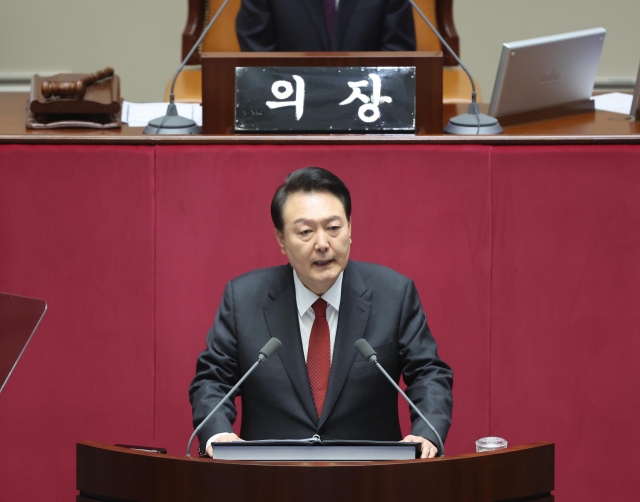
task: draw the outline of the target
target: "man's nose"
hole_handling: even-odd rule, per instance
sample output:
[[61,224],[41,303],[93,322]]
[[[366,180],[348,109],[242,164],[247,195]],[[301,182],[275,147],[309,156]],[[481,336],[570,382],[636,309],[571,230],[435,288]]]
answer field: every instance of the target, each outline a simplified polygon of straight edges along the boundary
[[315,247],[317,251],[323,252],[327,251],[328,247],[328,239],[325,233],[326,232],[321,231],[316,234],[316,242]]

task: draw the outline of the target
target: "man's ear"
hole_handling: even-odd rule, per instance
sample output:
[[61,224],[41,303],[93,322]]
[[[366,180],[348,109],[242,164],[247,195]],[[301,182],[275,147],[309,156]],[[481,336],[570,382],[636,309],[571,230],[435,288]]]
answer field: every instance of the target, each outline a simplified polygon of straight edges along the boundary
[[286,256],[286,252],[284,244],[284,234],[277,229],[274,229],[275,231],[276,238],[280,247],[281,253]]

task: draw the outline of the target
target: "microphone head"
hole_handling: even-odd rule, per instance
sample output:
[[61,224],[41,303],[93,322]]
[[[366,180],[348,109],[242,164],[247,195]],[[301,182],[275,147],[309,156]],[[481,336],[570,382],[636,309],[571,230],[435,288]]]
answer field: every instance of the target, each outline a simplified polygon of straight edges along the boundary
[[359,339],[355,344],[356,349],[367,361],[374,362],[376,361],[376,352],[371,346],[365,339]]
[[272,356],[282,345],[280,341],[276,337],[272,337],[263,347],[260,351],[260,355],[260,359],[266,359]]

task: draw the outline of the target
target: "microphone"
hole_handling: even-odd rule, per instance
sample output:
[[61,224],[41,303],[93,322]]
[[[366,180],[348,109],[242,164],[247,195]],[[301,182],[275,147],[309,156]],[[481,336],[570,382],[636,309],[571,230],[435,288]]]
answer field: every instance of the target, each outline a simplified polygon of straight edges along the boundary
[[409,2],[419,15],[437,37],[441,43],[455,59],[467,75],[471,83],[472,89],[472,100],[469,106],[467,113],[451,118],[444,131],[450,134],[500,134],[504,131],[496,118],[480,113],[477,101],[477,95],[474,80],[469,71],[460,59],[413,0],[408,0]]
[[280,348],[282,344],[277,338],[273,337],[267,342],[259,352],[259,360],[262,361],[269,358]]
[[377,360],[377,353],[365,339],[359,339],[355,344],[356,350],[368,361],[372,363],[376,366],[403,397],[434,434],[439,442],[441,457],[445,456],[444,446],[441,438],[439,434],[436,430],[422,413],[390,376]]
[[259,352],[258,359],[236,384],[223,398],[205,418],[196,428],[192,434],[187,445],[186,456],[190,457],[191,446],[194,438],[208,420],[236,391],[261,362],[269,358],[280,348],[282,344],[277,338],[273,337],[267,342]]
[[168,106],[166,115],[161,117],[156,118],[150,121],[143,131],[143,134],[160,134],[164,135],[181,134],[201,134],[201,127],[196,125],[194,121],[178,115],[174,95],[174,90],[177,79],[179,75],[191,57],[228,3],[230,0],[225,0],[204,30],[178,68],[173,79],[170,91],[170,101]]

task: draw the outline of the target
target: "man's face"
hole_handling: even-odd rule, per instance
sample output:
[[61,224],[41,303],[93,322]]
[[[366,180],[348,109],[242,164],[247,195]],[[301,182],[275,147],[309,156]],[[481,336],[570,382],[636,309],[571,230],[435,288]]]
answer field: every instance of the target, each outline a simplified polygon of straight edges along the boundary
[[351,239],[351,223],[347,218],[341,202],[337,197],[328,192],[316,192],[314,193],[298,193],[289,195],[283,209],[284,230],[282,233],[276,230],[276,236],[282,252],[286,256],[303,284],[317,295],[322,295],[331,287],[348,263]]

